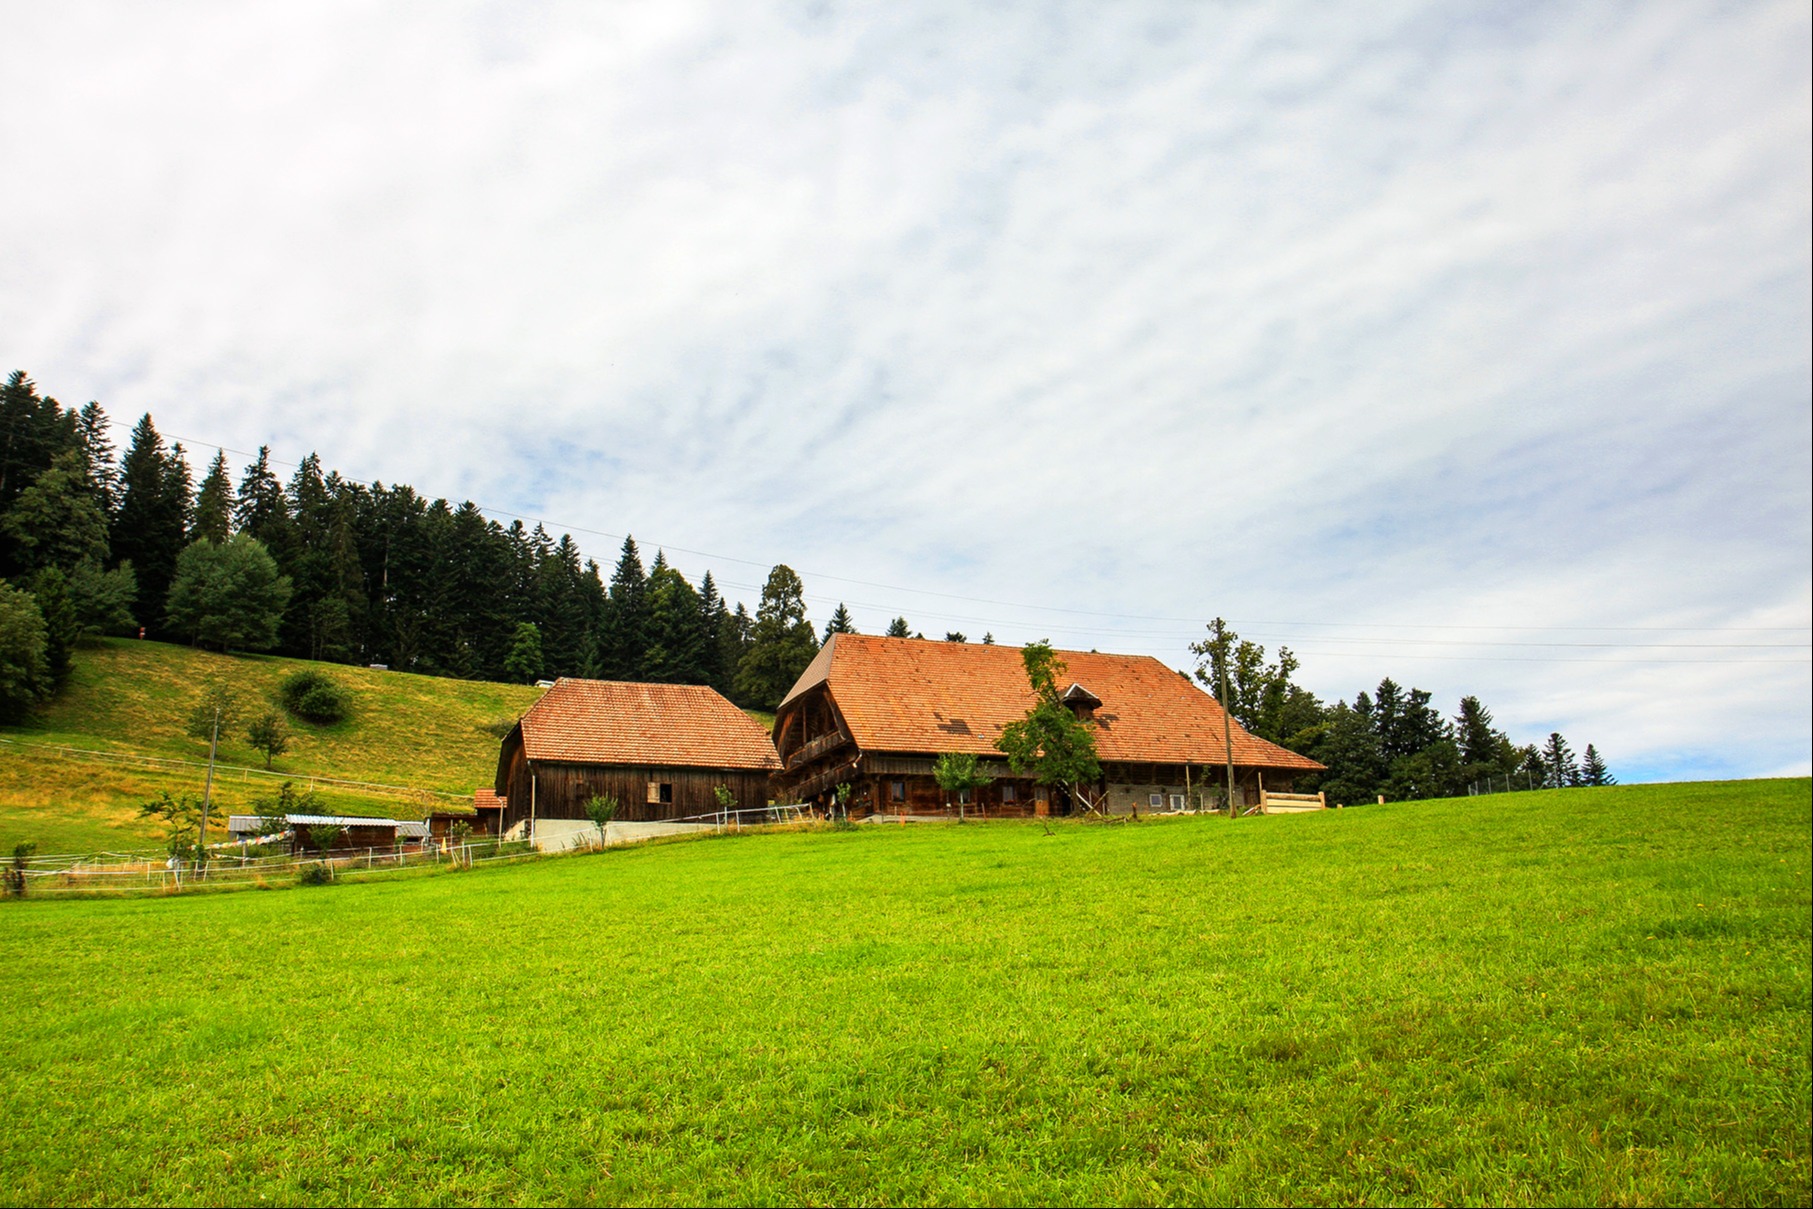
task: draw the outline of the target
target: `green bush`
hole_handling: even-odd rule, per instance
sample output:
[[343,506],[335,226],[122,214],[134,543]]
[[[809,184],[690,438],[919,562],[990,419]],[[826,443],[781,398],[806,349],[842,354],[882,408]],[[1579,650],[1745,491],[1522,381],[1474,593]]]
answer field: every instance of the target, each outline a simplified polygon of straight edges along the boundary
[[304,864],[298,873],[297,882],[299,886],[318,886],[332,884],[334,880],[333,869],[324,862]]
[[300,719],[319,724],[330,724],[342,721],[350,710],[350,694],[343,685],[320,671],[305,669],[292,674],[281,683],[280,696],[286,709]]

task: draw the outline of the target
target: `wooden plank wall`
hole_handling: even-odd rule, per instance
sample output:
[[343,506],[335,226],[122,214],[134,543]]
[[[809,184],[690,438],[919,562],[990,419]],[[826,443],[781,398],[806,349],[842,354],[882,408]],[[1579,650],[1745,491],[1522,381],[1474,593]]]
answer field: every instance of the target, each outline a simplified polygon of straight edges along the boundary
[[[714,789],[726,785],[735,797],[735,809],[754,810],[765,808],[769,800],[769,773],[761,771],[536,763],[533,769],[534,786],[532,803],[528,762],[518,760],[509,769],[509,805],[505,829],[533,813],[540,818],[585,819],[587,800],[594,795],[613,795],[619,803],[616,818],[621,821],[659,821],[707,815],[720,810]],[[664,803],[647,801],[649,782],[672,784],[674,800]]]

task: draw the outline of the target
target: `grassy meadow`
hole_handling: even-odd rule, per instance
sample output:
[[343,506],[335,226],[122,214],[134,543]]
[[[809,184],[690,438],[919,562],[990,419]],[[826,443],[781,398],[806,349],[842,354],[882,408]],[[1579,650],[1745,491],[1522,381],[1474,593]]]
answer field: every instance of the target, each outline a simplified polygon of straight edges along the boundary
[[703,839],[404,880],[218,896],[0,904],[1,1006],[12,1032],[0,1084],[0,1185],[19,1203],[1186,1202],[1806,1203],[1808,1199],[1812,790],[1802,780],[1555,791],[1260,819],[858,828]]
[[[353,710],[343,722],[322,726],[291,719],[292,747],[273,767],[300,780],[312,776],[397,785],[462,795],[492,782],[499,740],[487,727],[503,718],[515,719],[539,697],[539,690],[525,686],[463,681],[262,656],[221,655],[172,644],[113,639],[86,644],[77,651],[71,676],[57,696],[19,726],[0,727],[0,739],[205,762],[208,743],[185,734],[187,718],[205,683],[219,678],[232,686],[248,712],[276,705],[280,681],[302,667],[320,667],[349,688]],[[37,841],[41,852],[83,852],[109,848],[157,846],[161,833],[137,817],[136,806],[164,789],[200,795],[201,772],[169,771],[59,757],[36,748],[0,745],[0,851],[23,839]],[[352,814],[418,816],[422,805],[410,797],[323,787],[322,807]],[[227,772],[216,782],[217,797],[228,811],[250,809],[252,797],[273,793],[279,781]],[[224,733],[219,760],[262,769],[265,757],[247,742],[243,724]]]

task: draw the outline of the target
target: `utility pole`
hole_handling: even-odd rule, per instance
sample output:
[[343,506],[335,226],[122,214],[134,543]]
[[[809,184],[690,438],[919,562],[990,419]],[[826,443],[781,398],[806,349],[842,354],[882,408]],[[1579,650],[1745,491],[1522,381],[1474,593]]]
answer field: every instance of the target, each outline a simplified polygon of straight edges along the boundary
[[[1230,820],[1238,818],[1238,808],[1235,802],[1235,781],[1231,734],[1231,707],[1229,703],[1227,677],[1227,651],[1224,644],[1220,660],[1221,703],[1224,714],[1224,737],[1226,748],[1226,764],[1227,792]],[[1221,639],[1226,631],[1218,629],[1217,638]]]
[[199,827],[196,866],[197,877],[201,876],[206,852],[206,835],[211,803],[211,787],[214,774],[220,721],[220,706],[216,702],[210,738],[210,754],[204,789],[204,796]]

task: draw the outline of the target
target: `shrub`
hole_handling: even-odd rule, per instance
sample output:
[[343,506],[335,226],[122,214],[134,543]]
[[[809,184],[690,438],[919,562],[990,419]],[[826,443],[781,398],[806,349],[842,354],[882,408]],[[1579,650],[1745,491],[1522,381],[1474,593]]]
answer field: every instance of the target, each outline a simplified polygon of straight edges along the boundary
[[480,724],[478,730],[500,740],[506,737],[516,726],[518,719],[515,715],[501,715],[484,724]]
[[333,870],[325,862],[313,862],[302,866],[298,873],[297,884],[301,886],[312,886],[329,885],[334,881]]
[[350,704],[350,696],[346,688],[337,681],[317,670],[305,669],[292,674],[281,683],[280,696],[286,709],[301,720],[321,724],[333,724],[346,718]]

